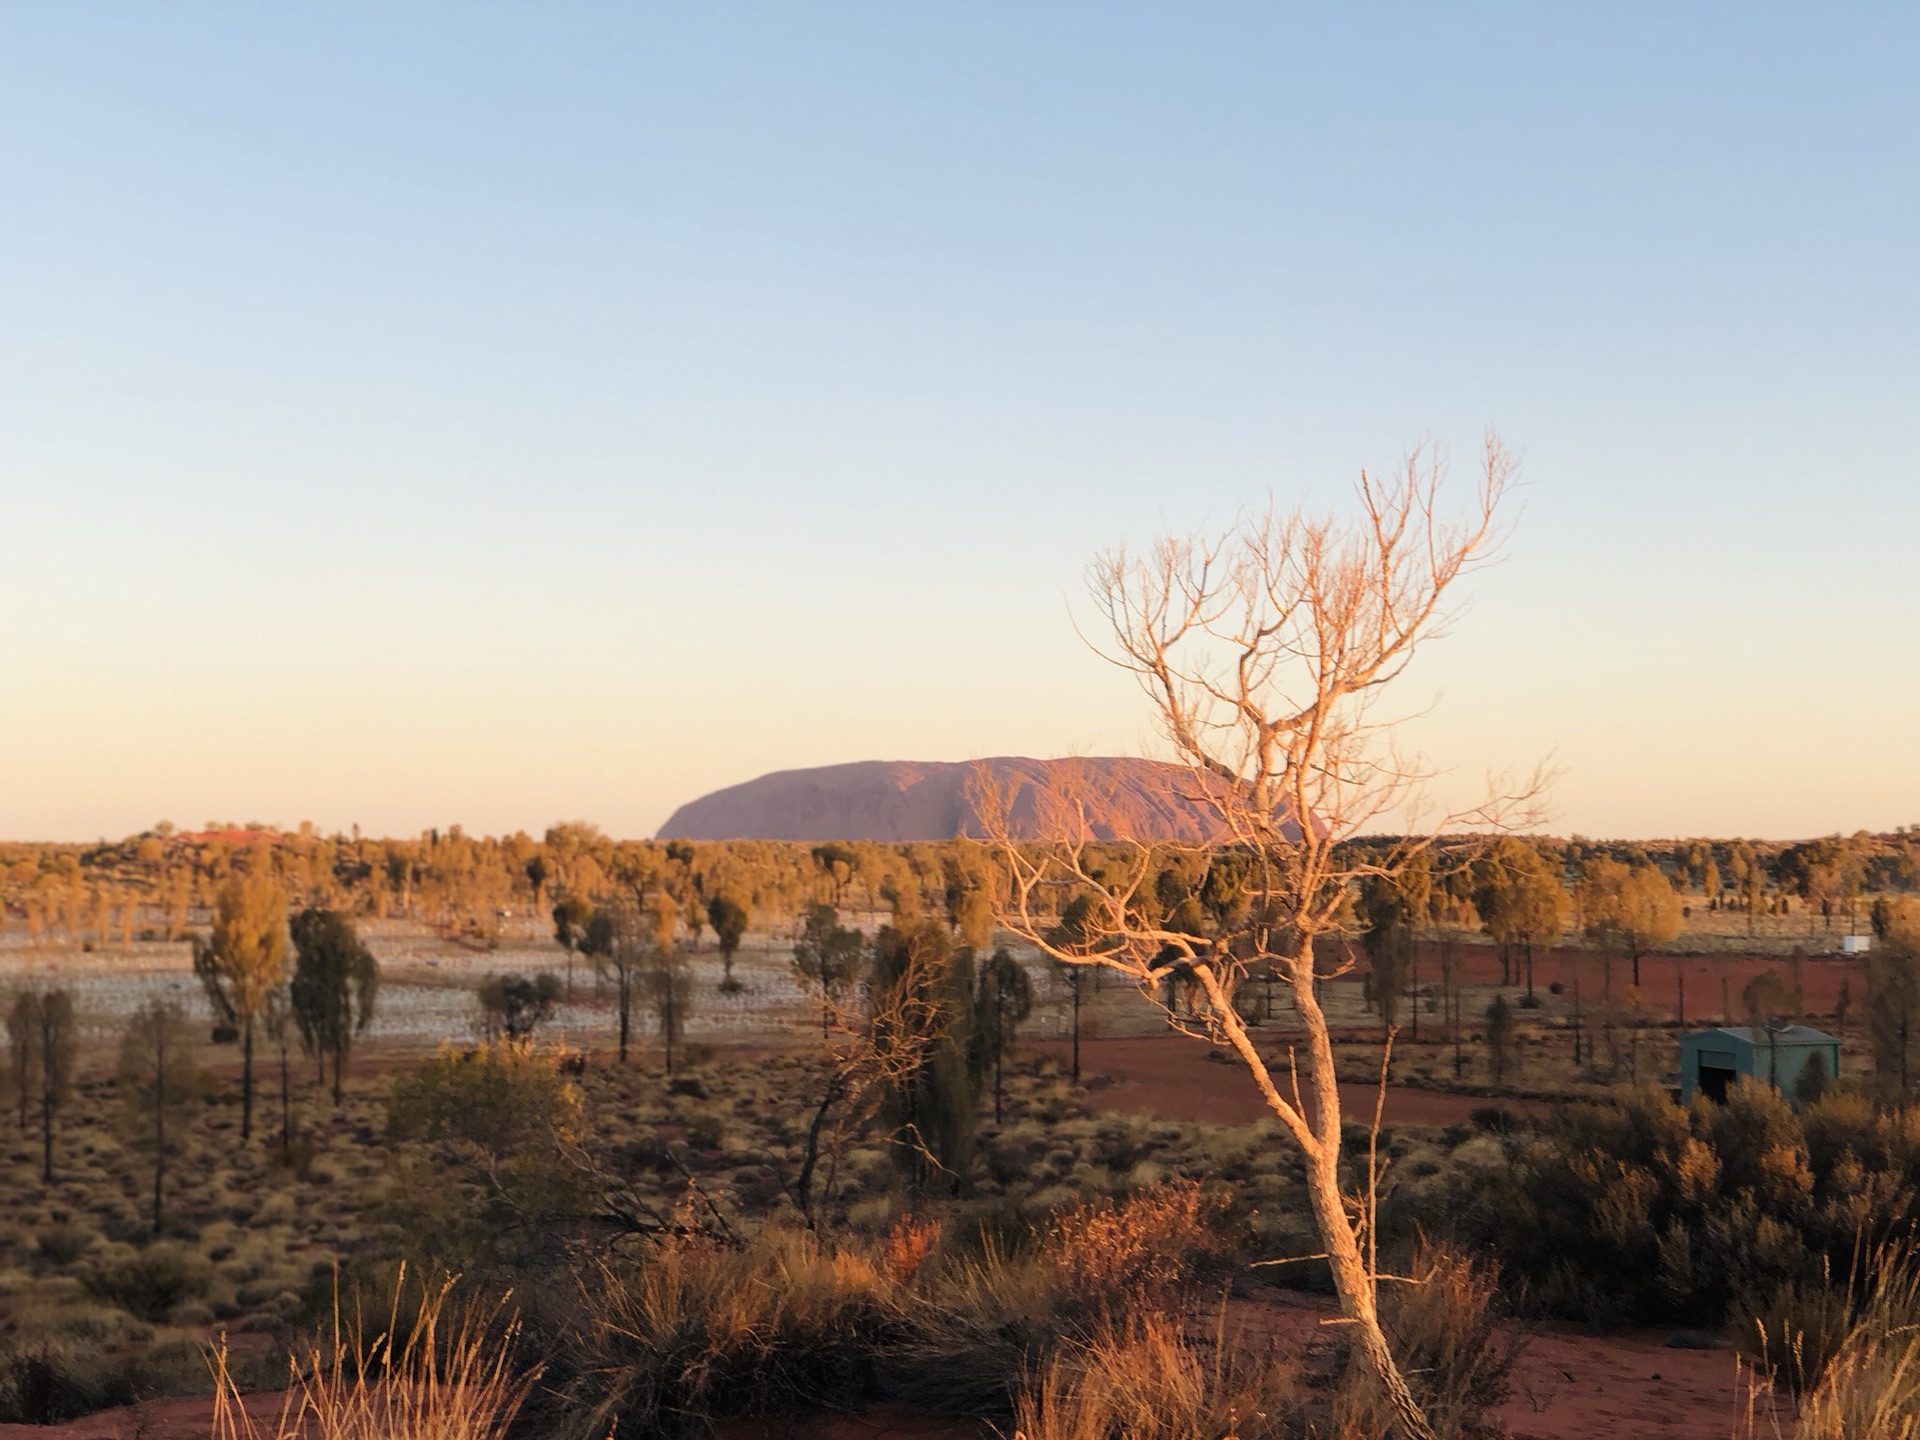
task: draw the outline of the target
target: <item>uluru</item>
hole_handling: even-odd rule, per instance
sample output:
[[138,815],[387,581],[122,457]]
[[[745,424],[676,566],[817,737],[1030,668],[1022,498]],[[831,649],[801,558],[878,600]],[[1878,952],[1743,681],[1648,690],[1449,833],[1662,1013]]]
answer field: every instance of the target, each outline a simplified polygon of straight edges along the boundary
[[1059,837],[1062,815],[1073,815],[1085,838],[1204,842],[1219,837],[1219,821],[1191,772],[1182,767],[1133,757],[1076,757],[1065,759],[998,757],[970,762],[868,761],[776,772],[710,793],[680,806],[658,832],[661,839],[928,842],[990,833],[982,808],[982,790],[1004,797],[1009,831],[1016,840]]

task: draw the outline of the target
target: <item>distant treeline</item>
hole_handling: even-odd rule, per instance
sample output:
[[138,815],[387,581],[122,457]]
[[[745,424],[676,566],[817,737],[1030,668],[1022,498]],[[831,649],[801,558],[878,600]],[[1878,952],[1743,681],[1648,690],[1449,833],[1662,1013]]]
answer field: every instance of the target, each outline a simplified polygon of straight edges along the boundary
[[[0,899],[8,921],[23,924],[36,940],[97,941],[181,938],[226,879],[237,872],[268,872],[295,902],[378,919],[407,919],[477,939],[491,938],[510,917],[547,916],[562,896],[592,901],[671,895],[690,938],[698,939],[715,898],[723,896],[749,910],[756,928],[797,925],[814,903],[859,913],[942,915],[966,929],[999,898],[1002,868],[992,848],[970,840],[927,843],[614,840],[584,821],[554,825],[542,835],[472,836],[455,825],[410,839],[383,839],[249,825],[181,832],[164,823],[120,841],[90,844],[0,843]],[[1920,826],[1887,833],[1827,837],[1801,842],[1698,839],[1638,842],[1537,838],[1521,841],[1571,894],[1597,858],[1659,872],[1682,895],[1698,894],[1708,906],[1766,914],[1796,901],[1851,920],[1860,897],[1920,889]],[[1485,845],[1457,839],[1433,853],[1435,878],[1454,873],[1446,921],[1474,927],[1483,919],[1484,877],[1468,878]],[[1190,847],[1167,846],[1160,892],[1170,894],[1209,868]]]

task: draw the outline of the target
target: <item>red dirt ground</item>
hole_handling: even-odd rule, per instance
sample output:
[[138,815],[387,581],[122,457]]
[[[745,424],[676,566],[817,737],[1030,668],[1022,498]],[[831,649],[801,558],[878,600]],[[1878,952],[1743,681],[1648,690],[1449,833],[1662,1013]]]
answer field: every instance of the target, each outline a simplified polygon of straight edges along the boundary
[[[1242,1067],[1231,1059],[1210,1059],[1207,1045],[1190,1037],[1169,1033],[1156,1036],[1081,1040],[1083,1077],[1104,1076],[1116,1083],[1089,1092],[1087,1103],[1094,1111],[1148,1115],[1169,1120],[1192,1120],[1223,1124],[1249,1124],[1273,1118]],[[1496,1102],[1485,1098],[1390,1086],[1383,1114],[1383,1123],[1441,1126],[1466,1122],[1474,1109]],[[1346,1083],[1340,1087],[1343,1108],[1350,1117],[1370,1119],[1377,1094],[1373,1086]],[[1550,1108],[1544,1102],[1503,1098],[1497,1102],[1516,1112],[1538,1114]],[[1047,1040],[1033,1044],[1036,1051],[1066,1054],[1065,1043]]]
[[[1746,1379],[1730,1351],[1667,1348],[1665,1332],[1635,1332],[1599,1337],[1565,1326],[1550,1325],[1524,1331],[1525,1346],[1513,1370],[1511,1398],[1491,1418],[1514,1440],[1593,1440],[1599,1436],[1642,1440],[1721,1440],[1741,1432],[1748,1408]],[[718,1440],[978,1440],[982,1430],[966,1422],[873,1412],[865,1415],[728,1422],[718,1428]],[[0,1425],[0,1440],[203,1440],[209,1432],[210,1400],[180,1399],[103,1412],[63,1426]],[[1267,1333],[1285,1347],[1303,1349],[1322,1336],[1327,1306],[1303,1297],[1281,1295],[1237,1307],[1243,1325]],[[270,1425],[280,1406],[279,1394],[248,1396],[248,1412]]]
[[[1598,1437],[1628,1437],[1632,1440],[1725,1440],[1739,1431],[1748,1409],[1748,1381],[1731,1350],[1667,1348],[1668,1331],[1632,1331],[1598,1337],[1573,1326],[1553,1324],[1506,1328],[1507,1334],[1525,1343],[1511,1374],[1511,1397],[1490,1417],[1497,1428],[1517,1440],[1594,1440]],[[1270,1334],[1286,1349],[1304,1349],[1322,1333],[1321,1324],[1334,1313],[1329,1302],[1277,1293],[1240,1310],[1247,1329]]]
[[[1729,1015],[1735,1024],[1744,1024],[1739,1002],[1741,988],[1755,975],[1771,967],[1791,983],[1793,960],[1776,956],[1729,954],[1684,955],[1654,954],[1641,958],[1641,982],[1644,999],[1657,1012],[1681,1019],[1680,978],[1685,978],[1685,1020],[1716,1024]],[[1847,983],[1856,1014],[1865,997],[1864,962],[1859,958],[1812,954],[1799,961],[1806,1011],[1812,1015],[1832,1014],[1843,982]],[[1535,955],[1535,984],[1541,991],[1557,980],[1570,992],[1576,978],[1587,1003],[1603,993],[1605,958],[1596,952],[1567,950]],[[1465,976],[1469,984],[1497,984],[1501,978],[1497,952],[1490,946],[1460,946],[1456,953],[1465,961]],[[1436,947],[1421,946],[1420,973],[1424,979],[1441,974]],[[1615,959],[1612,968],[1616,995],[1631,981],[1631,967],[1624,959]],[[1359,983],[1357,974],[1337,983]]]
[[[204,1440],[211,1434],[212,1400],[201,1396],[151,1401],[142,1404],[101,1411],[61,1425],[45,1426],[0,1423],[0,1440]],[[270,1433],[279,1415],[284,1396],[282,1392],[265,1392],[244,1397],[246,1413]]]

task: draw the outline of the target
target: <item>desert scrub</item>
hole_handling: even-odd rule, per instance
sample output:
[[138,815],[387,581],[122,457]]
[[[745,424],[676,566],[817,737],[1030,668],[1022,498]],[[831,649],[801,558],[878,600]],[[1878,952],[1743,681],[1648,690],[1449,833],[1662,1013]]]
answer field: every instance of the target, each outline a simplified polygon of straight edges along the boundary
[[1828,1271],[1846,1274],[1858,1236],[1898,1232],[1919,1217],[1908,1177],[1920,1171],[1920,1111],[1873,1111],[1856,1096],[1836,1092],[1796,1111],[1767,1086],[1741,1083],[1722,1106],[1700,1099],[1684,1109],[1654,1089],[1622,1089],[1599,1101],[1570,1104],[1537,1134],[1477,1135],[1460,1143],[1438,1172],[1393,1186],[1383,1203],[1382,1233],[1403,1237],[1424,1229],[1497,1254],[1508,1276],[1525,1282],[1532,1302],[1550,1313],[1591,1322],[1664,1321],[1711,1327],[1791,1286],[1818,1286]]
[[693,1437],[719,1418],[859,1410],[880,1401],[924,1414],[1009,1418],[1021,1387],[1066,1339],[1092,1336],[1129,1308],[1186,1305],[1194,1284],[1230,1251],[1211,1224],[1216,1204],[1194,1182],[1182,1182],[1119,1203],[1103,1200],[1068,1210],[1036,1229],[1011,1210],[955,1205],[952,1230],[927,1218],[896,1219],[884,1237],[829,1244],[807,1231],[772,1227],[739,1247],[710,1236],[669,1234],[634,1259],[601,1263],[582,1278],[577,1306],[585,1321],[547,1346],[570,1370],[560,1387],[582,1437]]

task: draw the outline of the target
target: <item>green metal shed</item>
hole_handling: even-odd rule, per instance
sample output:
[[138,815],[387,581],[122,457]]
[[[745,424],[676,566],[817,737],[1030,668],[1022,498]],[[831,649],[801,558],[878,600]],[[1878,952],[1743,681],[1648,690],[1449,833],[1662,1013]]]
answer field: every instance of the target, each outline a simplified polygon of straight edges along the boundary
[[1724,1101],[1729,1086],[1741,1075],[1767,1082],[1789,1098],[1794,1097],[1804,1067],[1817,1058],[1828,1081],[1839,1077],[1840,1043],[1835,1037],[1807,1026],[1795,1024],[1763,1027],[1721,1027],[1693,1032],[1680,1038],[1680,1086],[1683,1103],[1699,1092],[1717,1101]]

